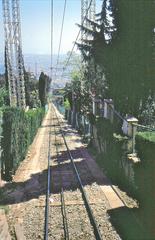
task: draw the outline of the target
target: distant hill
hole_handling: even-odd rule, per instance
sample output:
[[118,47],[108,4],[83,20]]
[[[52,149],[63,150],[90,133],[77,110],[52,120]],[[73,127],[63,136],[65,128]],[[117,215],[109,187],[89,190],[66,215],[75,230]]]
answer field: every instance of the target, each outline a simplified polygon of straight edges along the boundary
[[[25,54],[24,57],[24,61],[25,67],[27,71],[32,72],[39,78],[41,71],[42,71],[48,75],[50,76],[51,68],[50,70],[51,62],[51,57],[50,55],[34,54]],[[52,60],[53,62],[53,82],[56,86],[63,87],[67,81],[70,81],[70,72],[72,71],[73,67],[68,67],[70,68],[65,71],[65,76],[63,76],[63,80],[61,77],[62,73],[62,68],[64,67],[64,63],[67,58],[67,55],[60,55],[59,64],[57,72],[57,77],[55,76],[56,70],[55,70],[57,59],[57,55],[54,55]],[[4,73],[4,61],[3,56],[4,55],[0,54],[0,73]]]
[[[30,72],[33,72],[39,79],[40,74],[42,71],[48,75],[50,76],[51,74],[51,56],[49,55],[45,55],[37,54],[39,55],[33,54],[25,54],[24,57],[24,61],[26,70]],[[70,74],[67,73],[67,77],[64,78],[66,79],[61,80],[62,69],[64,65],[64,62],[67,57],[66,55],[60,55],[59,64],[57,72],[57,77],[55,76],[56,70],[55,68],[57,63],[57,55],[54,55],[52,60],[53,64],[53,81],[59,85],[62,86],[64,86],[66,82],[70,77]]]

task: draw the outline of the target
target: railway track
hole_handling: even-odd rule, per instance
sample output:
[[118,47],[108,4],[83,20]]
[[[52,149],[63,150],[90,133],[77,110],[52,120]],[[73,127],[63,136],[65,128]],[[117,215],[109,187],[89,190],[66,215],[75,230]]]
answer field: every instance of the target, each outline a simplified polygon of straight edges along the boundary
[[[59,119],[55,110],[53,107],[55,116],[56,117],[59,128],[59,131],[63,139],[67,152],[68,155],[70,160],[75,174],[81,191],[82,196],[84,203],[85,206],[88,214],[89,219],[94,231],[95,238],[98,240],[99,240],[103,239],[101,235],[96,221],[94,216],[90,205],[89,202],[88,198],[83,185],[79,172],[74,161],[74,159],[68,145],[64,134],[61,125],[62,124]],[[56,134],[55,135],[56,137]]]
[[47,155],[48,157],[48,170],[43,170],[39,175],[38,181],[41,189],[44,189],[37,200],[28,203],[29,208],[28,208],[24,218],[24,231],[26,238],[30,240],[35,239],[44,239],[54,240],[65,239],[76,240],[80,239],[87,240],[103,239],[110,240],[112,239],[119,240],[120,238],[111,224],[107,212],[109,206],[105,196],[102,190],[97,183],[96,180],[89,170],[87,163],[87,157],[82,154],[81,142],[77,134],[73,129],[69,128],[59,115],[59,114],[53,105],[49,116],[47,125],[43,126],[47,128],[46,135],[46,141],[44,144],[43,155],[41,155],[41,163],[47,164]]
[[64,194],[63,181],[62,176],[62,172],[61,163],[59,155],[59,143],[57,143],[57,132],[55,123],[52,125],[54,126],[55,138],[56,153],[58,165],[59,170],[60,182],[61,187],[60,191],[61,205],[62,216],[63,220],[64,232],[64,238],[67,240],[69,240],[69,235],[68,224],[66,212],[65,198]]
[[[85,191],[82,182],[81,178],[75,163],[74,164],[74,159],[72,155],[64,135],[61,125],[61,123],[54,108],[53,107],[55,116],[56,124],[55,123],[51,124],[54,126],[56,152],[59,171],[59,175],[61,187],[60,188],[61,209],[63,221],[64,231],[64,238],[68,240],[69,238],[68,222],[67,218],[65,202],[65,198],[64,194],[63,183],[61,167],[61,162],[59,156],[59,145],[57,142],[57,134],[61,135],[62,141],[61,139],[61,143],[63,140],[69,158],[75,175],[78,182],[81,193],[81,196],[88,214],[89,220],[93,228],[95,239],[99,240],[103,239],[101,236],[99,229],[94,216]],[[47,213],[49,210],[49,198],[50,186],[49,184],[51,172],[49,169],[50,169],[50,165],[48,162],[48,182],[47,186],[48,188],[47,192],[46,205],[45,224],[45,237],[44,239],[48,240],[48,222],[49,214]],[[50,143],[49,146],[50,148]],[[49,158],[48,161],[49,163]]]

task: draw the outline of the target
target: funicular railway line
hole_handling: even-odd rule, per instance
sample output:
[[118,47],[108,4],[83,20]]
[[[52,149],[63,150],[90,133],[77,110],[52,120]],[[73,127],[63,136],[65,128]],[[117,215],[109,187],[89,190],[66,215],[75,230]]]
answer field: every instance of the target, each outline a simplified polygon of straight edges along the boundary
[[[84,239],[99,239],[116,240],[120,238],[112,224],[112,218],[110,214],[115,209],[127,206],[115,189],[105,176],[98,178],[99,169],[93,174],[94,168],[93,161],[78,138],[77,133],[66,124],[53,104],[47,115],[46,124],[40,128],[36,137],[26,156],[26,149],[32,140],[31,134],[35,129],[33,125],[33,117],[30,121],[25,121],[26,115],[23,122],[25,130],[18,133],[13,129],[15,118],[10,118],[14,122],[6,125],[8,133],[2,132],[6,138],[1,145],[6,145],[6,151],[1,153],[7,153],[4,159],[2,157],[2,175],[8,171],[11,182],[2,182],[0,205],[7,208],[2,210],[0,218],[0,239],[4,240],[7,231],[12,235],[6,239],[46,239]],[[148,32],[152,32],[153,16],[150,11],[154,5],[149,4],[148,12],[144,11],[145,4],[138,5],[135,0],[135,9],[139,9],[139,14],[135,11],[132,3],[126,13],[125,24],[130,26],[130,16],[135,19],[138,24],[137,30],[144,24],[140,20],[150,14],[150,19],[143,32],[142,39],[146,46],[144,54],[148,56],[140,65],[137,56],[143,52],[144,44],[139,44],[139,48],[135,53],[134,71],[131,78],[135,77],[137,89],[129,84],[130,89],[122,95],[120,91],[113,95],[113,90],[116,86],[116,80],[113,73],[117,69],[122,67],[122,61],[108,71],[104,71],[106,66],[102,58],[102,45],[113,39],[111,34],[119,32],[115,24],[116,17],[112,1],[103,1],[100,24],[96,26],[96,0],[81,0],[81,20],[80,28],[71,50],[63,67],[60,61],[61,47],[67,0],[64,1],[64,7],[56,67],[53,60],[53,32],[54,15],[53,0],[51,0],[50,24],[51,44],[50,74],[49,79],[53,80],[53,69],[55,69],[55,82],[60,74],[58,70],[62,69],[61,80],[66,81],[66,76],[73,67],[72,58],[76,44],[83,55],[83,51],[91,57],[90,45],[86,49],[89,31],[101,33],[105,28],[105,19],[109,17],[109,11],[111,16],[109,23],[109,40],[105,39],[108,32],[105,31],[103,44],[99,38],[94,39],[91,33],[91,44],[94,48],[95,56],[93,60],[93,64],[85,59],[88,64],[84,70],[85,81],[86,85],[83,89],[88,88],[87,81],[91,81],[103,88],[99,80],[103,83],[103,74],[106,79],[106,72],[110,72],[107,80],[108,90],[112,93],[110,100],[117,98],[128,100],[128,104],[118,107],[125,113],[132,109],[141,119],[141,113],[137,109],[144,111],[144,122],[153,121],[153,113],[150,112],[149,121],[144,104],[141,109],[141,102],[147,103],[154,88],[151,81],[143,96],[144,81],[148,76],[148,70],[144,68],[151,58],[150,43],[154,41],[151,33],[147,39]],[[39,108],[40,88],[35,82],[35,88],[30,80],[37,80],[37,72],[33,79],[26,70],[23,59],[19,0],[2,0],[4,22],[5,44],[5,73],[3,77],[7,79],[7,90],[9,94],[10,106],[18,110],[27,111],[30,106],[32,112]],[[133,199],[133,207],[139,207],[138,211],[133,211],[128,215],[133,215],[131,219],[136,218],[132,225],[139,225],[138,236],[143,235],[143,225],[147,225],[150,230],[146,230],[146,235],[154,234],[152,222],[153,217],[151,212],[153,208],[148,200],[152,195],[151,181],[146,181],[146,172],[139,177],[140,171],[133,168],[130,175],[130,170],[122,158],[127,149],[122,146],[123,153],[120,162],[126,175],[131,177],[138,195],[139,201],[137,205]],[[135,142],[135,132],[134,127],[152,131],[150,127],[134,123],[130,124],[132,128],[132,154],[128,158],[132,157],[134,163],[139,162],[136,157],[134,146]],[[130,39],[135,32],[133,27],[133,33],[128,31],[129,35],[120,45],[121,50],[114,53],[124,60],[123,47],[128,45],[126,39]],[[93,112],[100,93],[97,89],[90,88],[88,92],[92,94]],[[93,79],[89,79],[89,75],[94,74],[94,68],[90,68],[97,63],[102,68],[96,69],[97,73]],[[82,97],[79,92],[73,91],[74,83],[71,91],[75,104],[77,94]],[[124,118],[112,107],[113,113],[119,117],[124,122]],[[123,6],[118,6],[118,16],[122,16]],[[130,91],[137,95],[133,102],[130,98]],[[14,229],[18,229],[25,237],[17,236]],[[111,57],[112,47],[107,52],[109,62]],[[123,73],[128,84],[132,80],[124,73],[130,70]],[[141,72],[143,76],[138,79],[135,71]],[[42,94],[46,96],[47,84],[45,84]],[[119,84],[121,82],[122,75],[117,74]],[[21,163],[15,174],[12,174],[19,163]],[[134,227],[127,227],[125,234],[129,235],[128,230]],[[119,89],[124,93],[124,83]],[[130,136],[127,125],[125,134]],[[8,105],[3,98],[2,106]],[[136,42],[129,47],[134,50]],[[142,132],[145,136],[141,140],[147,139],[147,134]],[[148,186],[149,191],[145,191],[144,186]],[[122,236],[124,226],[121,222]],[[124,70],[128,65],[125,60]],[[147,161],[149,169],[151,161]],[[148,175],[151,180],[150,175],[154,176],[154,172]],[[119,225],[115,224],[120,233]],[[131,51],[131,60],[133,57],[133,51]],[[3,128],[5,129],[3,121],[1,121]],[[130,206],[132,201],[128,198]],[[97,45],[92,45],[94,40]],[[35,91],[35,97],[31,99]],[[98,55],[100,59],[96,62]],[[26,131],[29,127],[30,133]],[[98,137],[98,131],[94,128],[96,132]],[[110,147],[107,152],[111,151]],[[133,180],[135,175],[135,183]]]
[[[37,174],[31,174],[31,178],[24,183],[23,194],[23,198],[19,200],[15,199],[8,217],[9,223],[13,231],[13,224],[17,221],[22,223],[24,236],[26,240],[43,239],[55,240],[62,239],[70,239],[75,240],[79,239],[88,240],[103,239],[110,240],[112,239],[116,240],[121,239],[111,223],[107,212],[108,210],[122,206],[117,197],[112,194],[113,207],[102,187],[108,188],[108,193],[110,188],[106,179],[100,174],[99,170],[94,161],[88,154],[83,144],[80,137],[75,130],[70,127],[62,118],[56,108],[52,105],[41,128],[41,132],[43,139],[40,151],[35,159],[38,169]],[[23,172],[25,169],[25,163],[23,162],[24,169],[20,168],[16,177],[21,183]],[[35,144],[36,150],[38,142],[36,140]],[[10,202],[10,194],[7,201]],[[26,161],[26,165],[30,168]],[[20,187],[17,191],[21,191]],[[111,190],[109,194],[111,195]]]
[[[77,211],[77,207],[76,204],[80,203],[81,207],[83,208],[84,212],[87,211],[89,219],[87,222],[88,225],[91,223],[92,226],[89,226],[90,230],[90,232],[94,231],[95,240],[96,239],[102,239],[102,237],[98,228],[98,226],[94,217],[88,200],[78,171],[74,162],[74,160],[65,138],[65,136],[61,127],[61,124],[56,112],[56,111],[53,107],[54,111],[54,115],[52,126],[54,127],[55,143],[57,160],[58,170],[58,178],[56,173],[55,179],[56,177],[60,184],[60,193],[61,209],[63,222],[64,234],[64,239],[70,239],[69,226],[67,216],[68,216],[70,206],[68,204],[66,208],[66,205],[65,200],[68,198],[68,200],[72,206],[73,203],[75,210],[73,211]],[[69,176],[68,183],[70,180],[70,174],[74,175],[73,176],[73,181],[75,181],[75,184],[78,184],[80,188],[80,191],[77,191],[76,195],[72,197],[71,195],[70,195],[69,199],[64,192],[65,184],[65,182],[63,182],[63,173]],[[70,165],[67,170],[63,170],[63,161],[67,160],[68,158],[70,162]],[[48,239],[48,226],[46,225],[45,227],[46,231],[45,233],[46,235],[45,239]],[[61,157],[62,153],[60,152],[65,151],[65,147],[67,151],[65,155]],[[46,219],[45,223],[48,223],[48,220]],[[78,200],[73,200],[76,198]],[[89,234],[88,236],[84,237],[88,238]],[[72,235],[71,238],[72,240]],[[90,223],[89,222],[90,219]]]
[[[88,169],[87,164],[83,163],[80,150],[70,150],[67,138],[68,133],[64,126],[64,122],[60,118],[54,106],[52,106],[51,133],[53,137],[52,141],[54,156],[51,156],[48,173],[51,175],[46,179],[51,179],[51,186],[47,183],[48,191],[47,189],[46,209],[48,212],[45,217],[44,239],[60,239],[60,234],[62,239],[120,239],[110,224],[111,223],[105,223],[101,217],[104,212],[106,202],[97,184],[89,184],[94,181]],[[59,219],[56,225],[57,231],[52,227],[52,223],[56,214]]]

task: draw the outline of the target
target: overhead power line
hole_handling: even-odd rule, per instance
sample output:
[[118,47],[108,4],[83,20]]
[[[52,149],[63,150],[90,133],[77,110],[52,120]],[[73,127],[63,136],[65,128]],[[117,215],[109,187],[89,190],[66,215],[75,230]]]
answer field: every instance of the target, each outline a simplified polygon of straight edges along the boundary
[[62,21],[61,29],[60,36],[59,46],[58,50],[57,61],[56,65],[55,78],[56,79],[57,72],[58,68],[59,60],[61,47],[62,39],[63,32],[64,22],[65,17],[66,7],[67,0],[65,0],[64,3],[64,7]]
[[53,0],[51,0],[51,64],[50,62],[51,66],[51,68],[50,66],[51,71],[50,75],[51,74],[50,78],[51,76],[51,82],[53,79],[52,80],[53,68]]
[[[63,71],[61,76],[61,80],[62,78],[64,73],[67,68],[68,65],[72,55],[77,41],[80,35],[81,29],[80,29],[74,42],[74,44],[72,48],[66,63],[64,67],[63,66]],[[88,6],[85,17],[84,17],[81,25],[84,25],[85,20],[87,19],[88,13],[91,7],[91,5],[93,1],[94,0],[90,0],[89,6]]]

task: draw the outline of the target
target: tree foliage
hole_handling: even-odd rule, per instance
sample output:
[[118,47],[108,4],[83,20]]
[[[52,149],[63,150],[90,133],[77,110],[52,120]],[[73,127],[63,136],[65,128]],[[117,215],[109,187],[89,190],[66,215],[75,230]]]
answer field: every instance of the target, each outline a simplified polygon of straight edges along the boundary
[[44,107],[47,101],[47,94],[49,90],[50,86],[50,80],[48,76],[42,72],[41,73],[39,79],[39,97],[41,104],[42,107]]
[[1,87],[0,90],[0,107],[2,107],[8,104],[9,99],[9,95],[8,90],[7,91],[5,87]]
[[[109,23],[114,27],[113,31],[109,28],[107,28],[108,16],[105,12],[107,12],[107,8],[105,5],[106,1],[104,1],[101,16],[101,29],[100,33],[96,33],[96,37],[94,43],[93,50],[95,61],[104,69],[104,73],[107,81],[108,93],[109,96],[114,99],[115,104],[120,111],[135,114],[140,113],[144,106],[149,96],[154,93],[155,88],[154,79],[155,74],[154,69],[154,59],[152,58],[153,34],[155,19],[154,14],[155,6],[153,1],[147,1],[143,0],[139,1],[128,1],[128,4],[122,0],[110,1],[111,8],[113,11],[113,24]],[[107,30],[114,33],[109,37],[109,41],[106,40],[105,34]]]
[[39,108],[34,110],[30,110],[26,112],[25,111],[18,108],[5,107],[1,109],[1,110],[3,117],[2,131],[2,135],[3,137],[1,142],[2,154],[2,175],[6,177],[5,178],[6,180],[10,180],[11,176],[16,170],[20,163],[25,157],[27,150],[29,146],[32,142],[38,128],[41,124],[44,114],[44,110]]
[[84,62],[83,67],[84,65],[83,77],[84,87],[86,91],[95,91],[97,97],[106,98],[112,98],[114,101],[115,107],[122,113],[132,114],[139,117],[146,107],[148,103],[148,99],[154,99],[155,91],[154,76],[155,78],[155,58],[152,56],[155,48],[154,34],[155,20],[155,5],[153,0],[148,1],[144,0],[139,1],[133,0],[127,3],[123,0],[104,0],[101,13],[97,15],[97,24],[90,21],[93,31],[91,32],[88,28],[83,29],[94,40],[88,40],[78,46],[83,56]]
[[41,106],[39,98],[38,84],[38,80],[30,73],[25,70],[24,73],[25,87],[25,91],[26,105],[30,107],[31,108],[36,108]]

